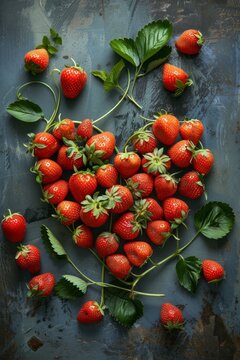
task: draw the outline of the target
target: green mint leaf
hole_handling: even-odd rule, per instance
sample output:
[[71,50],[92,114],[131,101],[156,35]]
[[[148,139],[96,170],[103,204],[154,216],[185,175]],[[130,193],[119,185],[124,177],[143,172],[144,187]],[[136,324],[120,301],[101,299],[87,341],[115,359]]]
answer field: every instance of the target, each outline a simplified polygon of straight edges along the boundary
[[42,45],[43,43],[44,47],[48,47],[46,46],[50,45],[50,41],[47,36],[43,36],[42,41]]
[[233,210],[228,204],[220,202],[210,202],[205,205],[195,214],[194,218],[194,222],[197,229],[206,237],[210,239],[219,239],[225,237],[232,229],[234,224],[235,218]]
[[86,293],[87,289],[87,283],[78,277],[71,275],[63,275],[62,277],[56,285],[55,288],[56,293],[60,298],[64,299],[68,299],[72,300],[77,298],[80,297]]
[[7,112],[15,118],[21,121],[30,123],[35,122],[39,120],[44,118],[44,115],[42,109],[36,104],[28,100],[18,100],[13,103],[9,104],[7,108],[6,109]]
[[170,46],[166,45],[163,48],[152,57],[145,62],[143,67],[144,73],[144,75],[157,68],[158,67],[167,60],[171,53],[172,48]]
[[118,84],[118,80],[123,69],[124,69],[125,65],[123,60],[121,60],[116,64],[114,65],[104,82],[104,90],[108,92],[109,91],[116,87]]
[[148,24],[143,28],[139,31],[135,42],[138,54],[139,54],[140,62],[143,63],[149,59],[154,55],[159,52],[160,49],[168,42],[172,35],[173,29],[172,24],[167,19],[162,21],[163,20],[154,21]]
[[59,50],[55,47],[51,45],[49,45],[46,50],[48,51],[49,55],[53,55],[57,53],[58,51]]
[[177,262],[176,267],[177,276],[179,281],[180,285],[184,287],[184,288],[192,293],[195,293],[200,276],[201,272],[202,264],[201,260],[194,256],[191,256],[184,259],[181,259]]
[[94,70],[90,73],[92,73],[92,75],[99,78],[103,81],[105,81],[107,79],[108,75],[108,73],[104,70]]
[[41,234],[43,242],[48,252],[60,258],[67,258],[67,254],[65,250],[61,244],[56,238],[49,228],[47,226],[43,225],[41,227]]
[[62,45],[62,39],[56,31],[52,28],[50,28],[50,33],[51,37],[55,44],[60,45]]
[[136,67],[140,64],[140,61],[136,45],[133,39],[129,38],[130,39],[125,38],[123,39],[115,39],[111,40],[110,45],[114,52],[115,52],[123,58],[129,62]]

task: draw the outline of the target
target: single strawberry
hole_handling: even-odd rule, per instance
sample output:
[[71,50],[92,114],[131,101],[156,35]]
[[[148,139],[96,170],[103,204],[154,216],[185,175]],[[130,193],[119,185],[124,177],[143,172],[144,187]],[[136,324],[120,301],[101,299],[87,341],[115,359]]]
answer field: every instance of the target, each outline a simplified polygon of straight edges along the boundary
[[64,200],[67,197],[69,190],[68,182],[64,180],[59,180],[53,183],[49,184],[48,184],[43,187],[43,201],[45,201],[51,204],[57,204]]
[[141,159],[137,153],[133,152],[123,152],[117,154],[114,159],[114,165],[117,170],[123,178],[128,178],[137,173],[140,167],[141,163]]
[[102,232],[104,233],[99,234],[96,240],[95,247],[96,245],[96,251],[99,257],[104,258],[115,253],[118,250],[119,246],[119,240],[116,234],[115,234],[108,232]]
[[26,53],[24,57],[25,69],[30,72],[34,75],[35,75],[42,72],[48,67],[49,61],[49,55],[46,49],[40,48],[42,49],[34,49]]
[[84,224],[90,227],[95,228],[99,227],[105,224],[107,221],[109,217],[109,213],[107,209],[106,210],[106,205],[104,200],[101,199],[103,198],[96,193],[92,197],[89,195],[86,196],[84,201],[82,201],[82,208],[80,214],[81,219]]
[[79,96],[80,92],[81,93],[85,86],[87,82],[87,78],[88,78],[86,71],[84,70],[72,59],[74,63],[74,66],[68,66],[61,71],[60,78],[61,87],[63,92],[63,95],[67,98],[73,99]]
[[182,139],[191,141],[192,143],[196,145],[201,139],[204,132],[204,126],[202,122],[202,121],[196,119],[192,119],[190,120],[183,120],[185,121],[181,124],[179,132]]
[[73,224],[80,219],[81,205],[75,202],[67,200],[64,200],[57,205],[56,210],[56,215],[53,216],[56,217],[57,217],[62,224],[66,226],[72,225]]
[[18,251],[16,254],[15,258],[17,263],[22,269],[26,269],[27,270],[31,273],[36,273],[40,271],[40,251],[38,247],[28,244],[30,245],[21,245],[18,247]]
[[200,197],[204,193],[205,187],[203,183],[200,174],[195,171],[189,171],[182,176],[179,183],[178,190],[179,194],[188,198],[192,199],[196,199]]
[[48,184],[56,181],[61,177],[63,172],[62,169],[58,163],[50,159],[42,159],[35,163],[35,165],[29,170],[33,173],[36,174],[36,181],[41,184]]
[[158,117],[155,120],[152,126],[152,131],[155,137],[163,144],[169,146],[173,144],[176,140],[177,137],[179,133],[180,123],[178,119],[174,116],[170,114],[162,114],[160,113]]
[[194,169],[201,174],[205,175],[209,173],[213,166],[214,162],[214,156],[210,149],[200,149],[194,152],[192,164]]
[[94,174],[89,171],[78,171],[71,175],[69,179],[69,188],[71,193],[73,197],[77,202],[81,202],[85,199],[86,195],[91,195],[96,191],[97,187],[97,182],[95,174]]
[[202,265],[202,267],[203,275],[206,281],[210,283],[213,282],[217,282],[223,279],[225,274],[223,266],[217,262],[213,260],[203,260]]
[[75,126],[73,120],[69,119],[64,119],[56,123],[56,124],[53,129],[53,135],[57,138],[61,140],[63,139],[63,137],[70,140],[74,140],[75,136]]
[[34,276],[29,282],[27,286],[28,287],[28,291],[27,296],[29,297],[33,296],[46,297],[50,296],[52,294],[55,284],[55,278],[53,274],[49,272]]
[[113,133],[108,131],[99,134],[93,135],[87,142],[85,147],[88,158],[91,162],[98,164],[98,160],[105,160],[110,158],[114,152],[116,141],[115,137]]
[[110,188],[106,190],[106,195],[102,196],[102,197],[107,203],[106,208],[110,210],[111,213],[116,214],[120,214],[128,210],[133,205],[134,201],[133,196],[131,192],[126,186],[119,185],[115,185]]
[[164,216],[167,221],[173,222],[180,223],[185,220],[188,214],[189,210],[189,208],[187,204],[182,200],[177,198],[172,197],[165,199],[163,202],[163,206]]
[[115,167],[111,164],[106,164],[99,167],[96,172],[96,178],[99,185],[105,188],[111,188],[112,186],[117,184],[118,180],[118,173]]
[[83,149],[80,149],[76,146],[72,146],[62,145],[58,152],[57,159],[57,163],[61,166],[63,170],[73,170],[75,166],[75,168],[80,169],[84,166],[84,162],[86,165],[86,160],[85,155]]
[[168,156],[163,153],[164,149],[163,148],[159,149],[155,148],[157,149],[154,149],[153,153],[148,153],[143,155],[142,164],[143,171],[154,176],[158,176],[158,175],[166,172],[170,169],[171,165],[171,160]]
[[134,150],[141,154],[149,153],[153,151],[157,146],[157,140],[151,131],[147,130],[143,130],[143,132],[140,128],[138,132],[137,130],[137,134],[133,137],[132,142],[132,143]]
[[122,215],[114,222],[113,227],[113,232],[117,234],[118,236],[124,240],[132,240],[138,237],[140,234],[142,228],[142,224],[136,220],[134,213],[130,212],[127,212]]
[[180,168],[185,168],[189,166],[190,166],[192,160],[194,148],[194,144],[187,140],[182,140],[171,146],[172,147],[168,150],[168,154],[173,163]]
[[163,218],[163,210],[159,203],[154,199],[152,198],[144,198],[146,199],[142,199],[135,201],[133,209],[134,214],[136,219],[142,219],[146,221],[148,221],[159,220]]
[[26,233],[26,227],[27,225],[24,216],[19,213],[12,213],[10,209],[8,209],[8,211],[4,216],[2,221],[1,222],[1,227],[4,235],[7,240],[13,243],[19,242],[23,241],[24,238]]
[[148,238],[156,245],[163,245],[168,237],[171,235],[171,226],[169,223],[169,222],[162,220],[156,220],[154,221],[150,221],[147,226],[146,231]]
[[128,259],[125,255],[119,254],[113,254],[106,257],[106,264],[110,272],[117,278],[122,279],[126,278],[129,274],[131,270],[131,265]]
[[82,120],[82,122],[78,125],[77,130],[77,136],[84,140],[88,140],[92,137],[93,133],[93,127],[92,120],[87,118],[87,119]]
[[163,200],[169,197],[171,197],[176,193],[178,185],[178,180],[171,174],[165,173],[167,174],[162,174],[156,177],[154,181],[154,186],[156,193],[157,197],[159,200]]
[[81,323],[86,324],[92,324],[101,321],[104,315],[103,311],[100,307],[98,303],[95,301],[90,300],[90,301],[85,302],[80,309],[77,316],[77,320]]
[[125,253],[126,253],[128,259],[132,265],[139,267],[143,265],[147,262],[148,258],[152,256],[153,251],[152,247],[146,242],[142,241],[135,241],[124,244],[123,248]]
[[27,135],[30,139],[29,143],[24,145],[27,149],[27,152],[30,152],[31,154],[39,159],[48,158],[52,157],[58,150],[59,148],[59,143],[57,139],[51,134],[47,132],[42,132],[35,134],[31,133]]
[[204,39],[201,32],[195,29],[188,29],[183,32],[177,39],[175,43],[175,45],[178,51],[184,54],[191,55],[195,55],[199,53],[204,42]]
[[166,89],[174,93],[175,96],[178,96],[182,94],[186,88],[190,86],[194,83],[193,82],[189,77],[187,73],[182,69],[171,64],[167,63],[163,65],[163,84]]
[[166,329],[170,330],[177,329],[181,330],[183,328],[184,322],[184,318],[181,310],[177,307],[170,303],[163,303],[160,312],[160,319],[161,323]]
[[153,179],[151,175],[144,173],[138,173],[127,179],[127,186],[133,195],[135,199],[139,198],[143,198],[147,197],[152,193],[153,189]]
[[73,239],[76,245],[81,248],[92,248],[94,244],[94,238],[92,230],[86,226],[82,224],[75,229],[73,235]]

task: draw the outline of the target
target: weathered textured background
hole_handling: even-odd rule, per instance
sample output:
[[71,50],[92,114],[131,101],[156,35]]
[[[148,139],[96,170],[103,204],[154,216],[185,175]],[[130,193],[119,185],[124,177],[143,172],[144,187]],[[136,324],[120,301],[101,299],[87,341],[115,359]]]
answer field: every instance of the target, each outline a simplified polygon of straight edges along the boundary
[[[40,190],[28,170],[33,162],[22,145],[26,140],[26,134],[40,129],[41,125],[24,125],[9,117],[5,111],[6,105],[14,100],[16,87],[32,78],[23,71],[23,55],[36,45],[51,26],[57,29],[63,38],[64,45],[57,56],[52,60],[50,68],[57,67],[61,68],[66,61],[62,57],[68,55],[77,60],[88,72],[99,67],[108,69],[116,60],[108,44],[113,37],[134,36],[139,28],[154,19],[167,17],[174,23],[174,37],[186,28],[199,28],[206,37],[206,42],[199,57],[187,57],[178,55],[173,46],[171,62],[184,68],[190,73],[195,85],[177,100],[161,88],[161,70],[156,70],[138,83],[136,97],[143,106],[145,115],[150,116],[159,109],[166,108],[182,119],[184,116],[202,119],[207,127],[203,142],[213,150],[216,158],[216,165],[207,181],[209,199],[229,202],[236,212],[237,223],[232,234],[222,241],[207,241],[200,238],[185,252],[191,255],[213,258],[225,265],[227,278],[217,286],[209,286],[202,280],[195,296],[191,296],[179,287],[176,280],[173,263],[167,265],[159,272],[155,272],[140,286],[148,291],[160,291],[167,294],[164,300],[145,298],[145,316],[130,330],[123,329],[110,319],[107,315],[102,323],[96,326],[78,326],[75,315],[84,299],[72,302],[64,302],[55,297],[41,302],[26,299],[26,283],[30,277],[17,269],[14,258],[16,248],[1,238],[0,247],[0,303],[1,307],[0,358],[4,360],[74,359],[91,360],[95,359],[120,360],[168,360],[172,359],[227,360],[240,358],[240,346],[239,281],[240,277],[239,254],[239,182],[240,178],[239,61],[240,0],[185,1],[103,0],[0,0],[1,31],[1,111],[0,154],[1,214],[8,208],[22,212],[28,220],[28,229],[26,241],[39,245],[43,254],[42,271],[54,271],[58,279],[64,273],[73,271],[63,262],[53,261],[45,252],[41,243],[39,230],[42,223],[51,226],[84,270],[94,277],[98,277],[99,265],[82,251],[75,252],[65,229],[50,218],[49,208],[40,201]],[[105,94],[99,81],[90,76],[87,87],[77,101],[62,101],[61,108],[62,116],[77,119],[88,117],[95,119],[109,109],[118,99],[119,94]],[[102,128],[114,131],[120,145],[132,130],[142,124],[133,105],[125,102],[118,111],[101,123]],[[179,334],[169,335],[158,325],[160,304],[166,300],[181,305],[187,320],[185,330]],[[51,112],[52,102],[46,90],[35,87],[26,93],[43,107],[48,116]],[[205,201],[201,200],[192,206],[192,212]],[[50,81],[50,69],[41,79]],[[161,257],[170,251],[170,243],[162,252]],[[89,296],[99,297],[98,292],[92,289]],[[190,239],[190,232],[185,238]]]

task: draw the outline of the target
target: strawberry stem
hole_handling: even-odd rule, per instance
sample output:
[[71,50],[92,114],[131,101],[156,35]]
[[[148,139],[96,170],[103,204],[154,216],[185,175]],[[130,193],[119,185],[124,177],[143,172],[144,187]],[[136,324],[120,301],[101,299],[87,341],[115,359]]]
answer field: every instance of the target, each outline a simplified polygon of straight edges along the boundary
[[[100,307],[101,309],[104,305],[104,300],[105,302],[104,295],[105,295],[104,292],[104,287],[102,287],[101,290],[101,298]],[[102,265],[101,278],[101,282],[104,283],[105,275],[105,264]]]
[[[136,106],[141,110],[142,110],[142,106],[131,96],[128,94],[127,93],[127,98]],[[119,85],[118,84],[117,88],[120,89],[121,92],[123,93],[126,91]]]
[[150,126],[153,124],[149,123],[147,124],[137,131],[135,132],[128,138],[123,147],[123,152],[125,152],[129,142],[135,137],[139,134],[143,132],[145,130]]
[[54,124],[53,125],[56,116],[58,112],[60,104],[61,97],[60,88],[54,76],[54,73],[56,73],[60,74],[60,70],[55,68],[54,68],[51,73],[52,78],[55,85],[58,91],[58,97],[56,103],[55,101],[55,106],[54,111],[49,120],[46,127],[45,126],[45,131],[48,131]]

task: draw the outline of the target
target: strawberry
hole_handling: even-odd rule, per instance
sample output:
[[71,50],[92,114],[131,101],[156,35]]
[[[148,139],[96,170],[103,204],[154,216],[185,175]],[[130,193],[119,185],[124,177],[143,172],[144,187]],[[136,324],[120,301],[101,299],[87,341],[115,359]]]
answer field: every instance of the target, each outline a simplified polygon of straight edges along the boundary
[[84,201],[82,201],[82,208],[80,214],[81,219],[84,224],[90,227],[96,228],[101,226],[106,223],[109,217],[109,213],[106,209],[105,203],[100,196],[98,197],[96,192],[92,197],[89,195],[86,196]]
[[68,182],[64,180],[59,180],[53,183],[49,184],[48,184],[43,187],[43,195],[44,201],[45,201],[51,204],[57,204],[65,199],[68,194],[69,189]]
[[136,238],[140,235],[140,232],[142,227],[141,223],[136,220],[135,217],[134,213],[130,212],[127,212],[122,215],[114,222],[113,227],[113,232],[115,233],[121,238],[125,240],[132,240]]
[[163,218],[163,210],[159,203],[154,199],[152,198],[144,198],[146,199],[136,200],[133,209],[136,219],[140,219],[152,221],[155,220],[159,220]]
[[71,175],[69,179],[69,188],[71,193],[73,197],[77,202],[81,202],[85,199],[86,195],[92,195],[95,191],[97,187],[97,181],[95,175],[89,171],[78,171]]
[[138,173],[127,179],[127,185],[133,195],[134,198],[144,198],[148,196],[152,193],[153,189],[153,179],[151,175],[144,173]]
[[182,176],[179,183],[178,190],[179,194],[188,198],[192,199],[196,199],[200,197],[204,192],[205,187],[199,174],[195,171],[189,171]]
[[62,145],[60,149],[59,150],[57,157],[57,163],[61,166],[63,170],[73,170],[74,167],[78,168],[76,169],[80,169],[83,167],[84,163],[84,152],[76,146],[72,146]]
[[152,126],[152,131],[154,135],[162,144],[167,145],[171,145],[175,142],[177,137],[179,133],[180,124],[178,119],[174,116],[166,113],[167,114],[160,114],[160,116],[156,118]]
[[77,134],[80,138],[84,140],[88,140],[92,137],[93,133],[93,127],[92,120],[87,118],[87,119],[82,120],[82,122],[78,125],[77,130]]
[[184,318],[181,310],[177,307],[170,303],[164,303],[161,308],[160,315],[160,319],[161,323],[165,328],[169,330],[178,329],[182,329],[184,324]]
[[113,133],[109,131],[94,135],[87,141],[86,146],[86,151],[89,160],[95,163],[98,159],[105,160],[110,158],[114,152],[116,141],[115,137]]
[[168,150],[168,154],[173,163],[180,168],[184,168],[189,167],[193,156],[194,144],[187,140],[182,140],[171,146],[172,147]]
[[2,230],[6,239],[11,242],[14,243],[23,241],[24,238],[26,233],[26,221],[24,217],[24,216],[19,213],[12,213],[10,209],[7,210],[9,211],[5,214],[1,223]]
[[128,259],[132,265],[139,267],[143,265],[147,262],[148,258],[152,256],[153,251],[152,247],[147,243],[143,241],[135,241],[124,244],[123,248],[125,253],[126,253]]
[[157,197],[159,200],[163,200],[174,195],[176,193],[177,189],[177,184],[179,182],[175,179],[173,175],[169,174],[165,173],[167,174],[162,174],[156,177],[154,181],[154,186],[156,193]]
[[138,154],[137,154],[133,152],[123,152],[117,154],[114,159],[114,165],[117,170],[123,178],[128,178],[137,173],[140,167],[141,163],[141,159]]
[[153,153],[148,153],[143,155],[142,164],[143,171],[148,173],[154,176],[164,173],[169,170],[171,166],[171,162],[170,158],[166,155],[163,154],[164,149],[163,148],[159,149],[155,148],[157,149],[154,149]]
[[103,258],[105,257],[113,254],[118,250],[119,246],[119,240],[116,234],[115,234],[108,232],[104,232],[100,234],[99,234],[96,240],[95,247],[96,245],[96,250],[99,257]]
[[126,278],[129,274],[131,270],[131,265],[128,259],[125,255],[119,254],[113,254],[106,257],[106,264],[111,273],[117,278],[122,279]]
[[85,86],[87,82],[87,78],[88,78],[87,74],[73,59],[74,65],[75,66],[68,66],[61,71],[60,78],[61,87],[63,92],[63,95],[67,98],[73,99],[79,96],[79,95]]
[[164,216],[167,221],[179,223],[183,221],[187,216],[189,211],[189,207],[188,206],[184,201],[177,198],[171,197],[164,200],[163,205]]
[[96,172],[96,178],[99,185],[105,188],[109,188],[117,184],[118,180],[118,173],[114,166],[111,164],[105,164],[98,168]]
[[173,65],[167,63],[163,65],[163,84],[166,89],[172,92],[174,92],[174,95],[177,96],[181,95],[185,89],[185,88],[190,86],[194,83],[193,82],[189,77],[187,73],[182,69]]
[[134,201],[132,194],[128,188],[124,186],[120,185],[114,185],[114,186],[107,190],[106,191],[106,195],[102,197],[107,201],[107,209],[109,209],[111,213],[115,214],[119,214],[124,212],[126,211],[133,205]]
[[152,133],[152,132],[147,130],[141,131],[141,129],[139,129],[139,130],[132,140],[132,143],[134,150],[141,154],[149,153],[153,151],[157,146],[157,140]]
[[27,152],[31,152],[31,154],[39,159],[48,158],[52,157],[58,150],[59,148],[59,143],[57,139],[51,134],[47,132],[39,132],[41,133],[33,134],[34,133],[28,134],[29,139],[30,137],[30,142],[24,147],[27,147]]
[[73,235],[73,239],[76,245],[81,248],[92,248],[94,243],[94,238],[93,233],[91,229],[84,225],[79,225],[74,231]]
[[62,169],[59,164],[54,161],[50,159],[42,159],[35,163],[35,165],[29,170],[33,173],[36,174],[36,180],[38,183],[47,184],[57,181],[62,175]]
[[53,131],[53,135],[57,138],[61,140],[64,137],[70,140],[74,140],[75,136],[75,127],[74,122],[70,119],[65,119],[60,121],[54,126]]
[[53,274],[49,272],[48,273],[44,273],[36,276],[32,278],[29,282],[27,286],[29,290],[27,294],[28,297],[34,296],[45,297],[49,296],[52,294],[55,284],[55,278]]
[[40,48],[42,49],[35,49],[30,51],[26,53],[24,57],[25,69],[35,75],[42,72],[48,67],[49,61],[49,55],[46,49]]
[[170,236],[171,232],[171,226],[169,223],[169,222],[162,220],[156,220],[148,223],[146,230],[147,235],[150,240],[156,245],[163,245],[168,237]]
[[200,149],[194,152],[192,164],[194,169],[201,174],[205,175],[209,173],[214,163],[214,156],[210,149]]
[[40,251],[38,247],[28,244],[30,245],[21,245],[18,247],[18,251],[15,257],[17,263],[22,269],[26,269],[27,270],[31,273],[36,273],[40,271]]
[[96,323],[102,320],[102,319],[104,315],[103,311],[100,307],[98,303],[95,301],[90,300],[90,301],[85,302],[80,309],[77,316],[77,320],[81,323],[88,324]]
[[224,275],[224,269],[222,266],[222,265],[215,261],[211,260],[203,260],[202,265],[202,267],[203,275],[206,281],[210,283],[213,282],[217,282],[223,279]]
[[182,139],[191,141],[192,143],[196,145],[201,139],[204,132],[204,126],[202,122],[202,121],[196,119],[193,119],[189,120],[184,120],[184,121],[180,127],[180,129],[179,131]]
[[62,224],[66,226],[72,225],[73,224],[77,221],[81,219],[80,218],[81,205],[77,203],[72,201],[64,200],[57,205],[56,210],[56,215],[53,216],[56,217],[57,217]]
[[175,43],[177,50],[184,54],[191,55],[195,55],[199,53],[204,42],[204,39],[201,32],[195,29],[188,29],[183,32],[177,39]]

